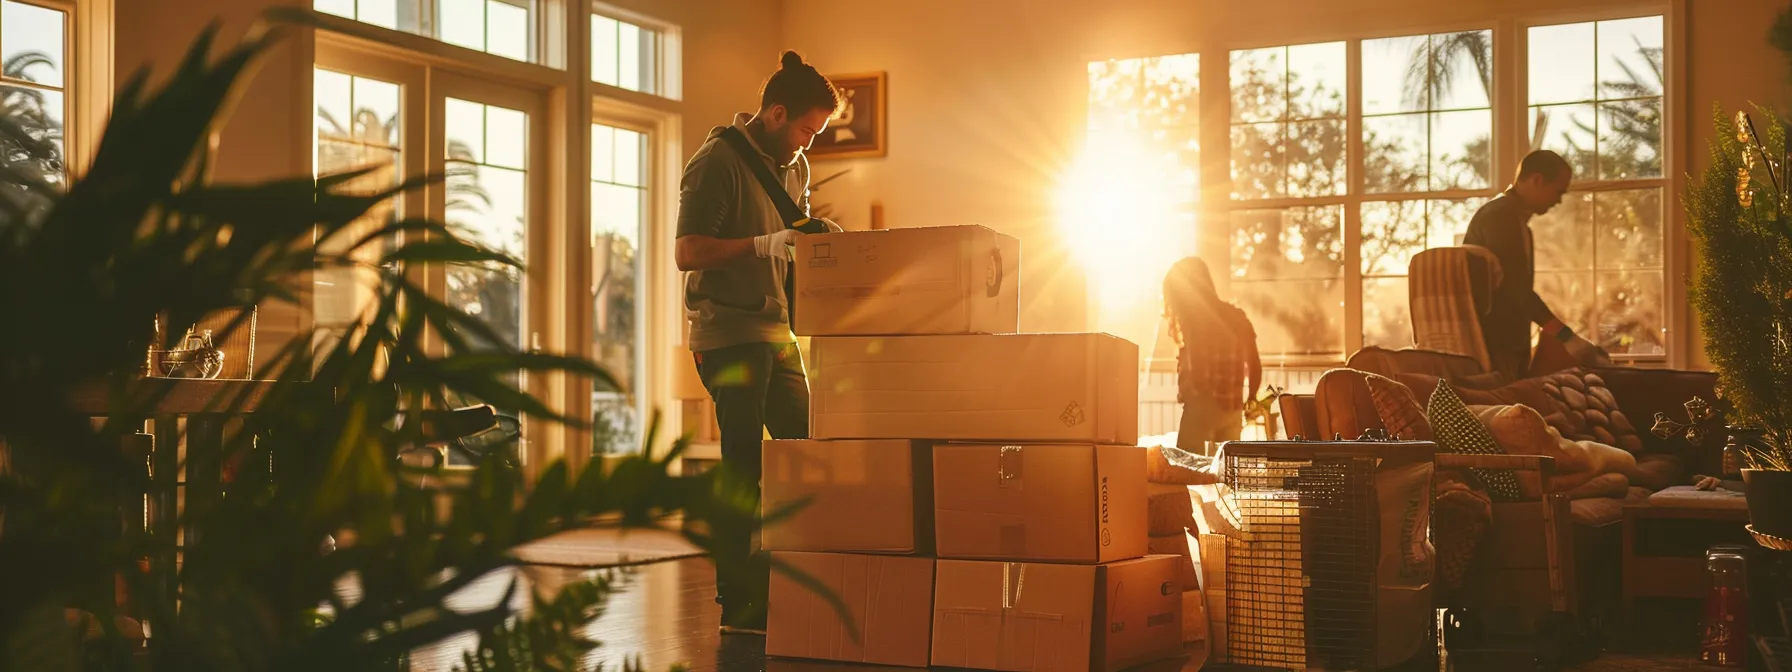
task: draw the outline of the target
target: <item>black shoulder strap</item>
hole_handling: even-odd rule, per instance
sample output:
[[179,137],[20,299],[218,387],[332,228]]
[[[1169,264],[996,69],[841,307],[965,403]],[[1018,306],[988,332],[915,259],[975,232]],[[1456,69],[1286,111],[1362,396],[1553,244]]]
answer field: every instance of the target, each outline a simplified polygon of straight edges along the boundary
[[[759,159],[760,153],[737,127],[730,126],[724,129],[722,136],[749,167],[758,181],[773,203],[787,227],[808,231],[811,226],[811,220],[798,206],[783,186],[778,182],[765,162]],[[821,230],[815,232],[825,232],[825,227],[815,226]]]

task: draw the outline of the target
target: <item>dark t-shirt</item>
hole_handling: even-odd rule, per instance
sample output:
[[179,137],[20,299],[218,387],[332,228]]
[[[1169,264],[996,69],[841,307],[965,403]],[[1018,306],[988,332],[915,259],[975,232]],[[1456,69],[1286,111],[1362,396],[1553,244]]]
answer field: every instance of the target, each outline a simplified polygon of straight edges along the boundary
[[1481,321],[1483,336],[1495,369],[1522,376],[1529,364],[1531,345],[1531,324],[1549,322],[1555,317],[1534,289],[1534,265],[1532,233],[1529,224],[1533,214],[1508,192],[1491,200],[1476,212],[1469,225],[1463,243],[1487,248],[1499,259],[1504,279],[1493,292],[1489,313]]
[[[751,172],[747,159],[764,161],[781,180],[804,213],[809,209],[807,194],[809,167],[802,156],[793,166],[779,166],[768,156],[742,157],[720,136],[726,127],[714,127],[703,144],[686,164],[681,183],[677,236],[698,235],[727,239],[750,238],[782,230],[785,226],[772,201]],[[689,348],[698,352],[747,343],[794,343],[783,286],[789,264],[781,259],[752,256],[712,269],[685,273],[685,311],[690,324]],[[737,115],[735,127],[744,126],[745,115]]]

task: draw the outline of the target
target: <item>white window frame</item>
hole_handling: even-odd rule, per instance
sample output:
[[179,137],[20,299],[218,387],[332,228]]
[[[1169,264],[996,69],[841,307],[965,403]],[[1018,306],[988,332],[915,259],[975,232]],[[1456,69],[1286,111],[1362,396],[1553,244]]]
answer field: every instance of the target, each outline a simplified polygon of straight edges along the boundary
[[[682,286],[672,258],[678,182],[683,162],[679,27],[662,20],[605,6],[602,13],[659,31],[660,96],[600,85],[590,80],[590,14],[599,8],[585,0],[533,0],[536,14],[532,43],[538,62],[526,63],[449,44],[427,36],[387,29],[338,16],[324,16],[314,39],[317,67],[404,83],[407,111],[435,103],[435,95],[423,89],[439,81],[525,94],[540,104],[484,98],[481,102],[530,111],[530,145],[529,316],[527,343],[548,351],[590,355],[593,327],[590,178],[590,124],[599,123],[645,131],[649,135],[647,233],[643,240],[644,310],[637,403],[646,412],[660,410],[662,437],[676,436],[681,421],[672,391],[675,358],[682,352]],[[591,457],[590,429],[542,424],[532,427],[525,450],[525,475],[532,480],[549,461],[563,458],[573,468],[583,467]],[[527,388],[557,410],[577,417],[590,412],[592,397],[589,380],[550,374],[529,379]],[[440,149],[412,125],[406,125],[404,163],[407,176],[441,167]],[[425,198],[425,193],[406,195],[406,212],[425,212],[437,198]],[[431,127],[441,123],[436,109]]]

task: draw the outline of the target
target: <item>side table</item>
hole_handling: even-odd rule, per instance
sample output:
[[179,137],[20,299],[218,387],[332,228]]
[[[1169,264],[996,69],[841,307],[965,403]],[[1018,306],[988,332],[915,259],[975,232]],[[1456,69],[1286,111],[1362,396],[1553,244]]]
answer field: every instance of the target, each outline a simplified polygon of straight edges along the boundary
[[1705,549],[1716,543],[1737,543],[1754,545],[1745,527],[1749,519],[1747,508],[1724,507],[1720,508],[1650,504],[1624,506],[1622,537],[1623,581],[1623,600],[1626,613],[1634,613],[1634,601],[1639,598],[1672,598],[1699,599],[1704,597]]

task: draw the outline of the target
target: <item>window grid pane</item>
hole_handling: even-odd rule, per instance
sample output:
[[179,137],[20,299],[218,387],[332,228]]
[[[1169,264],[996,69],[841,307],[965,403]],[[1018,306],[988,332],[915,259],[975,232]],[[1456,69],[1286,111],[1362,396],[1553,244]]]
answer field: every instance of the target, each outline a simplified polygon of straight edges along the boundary
[[[506,254],[525,263],[528,225],[528,173],[521,168],[520,151],[509,152],[517,160],[516,167],[501,165],[491,157],[506,157],[501,147],[526,147],[529,142],[526,115],[519,111],[451,98],[446,101],[449,120],[446,130],[446,222],[451,230],[469,240]],[[489,264],[447,268],[447,302],[486,322],[510,348],[523,348],[526,291],[521,270],[512,266]],[[458,333],[474,347],[491,347],[498,344],[486,342],[473,333]]]
[[1537,290],[1570,326],[1615,355],[1658,357],[1665,354],[1663,303],[1665,288],[1662,187],[1662,139],[1665,48],[1662,16],[1531,27],[1530,135],[1541,138],[1541,147],[1561,152],[1574,169],[1576,181],[1640,181],[1637,189],[1572,193],[1560,207],[1533,223],[1537,248]]
[[1490,106],[1492,81],[1492,31],[1480,31],[1375,39],[1362,41],[1364,106],[1363,139],[1366,193],[1407,193],[1431,191],[1488,189],[1492,183],[1492,111]]
[[[314,72],[314,172],[319,175],[335,174],[358,169],[371,171],[340,188],[350,193],[376,193],[397,185],[401,179],[401,88],[398,84],[316,68]],[[368,269],[400,240],[390,238],[354,251],[353,257],[367,266],[357,268],[335,266],[320,269],[314,274],[313,315],[318,331],[316,346],[328,345],[365,317],[376,302],[377,280]],[[375,205],[341,235],[323,243],[325,253],[343,253],[346,246],[401,216],[401,200],[391,199]]]
[[662,36],[659,31],[633,23],[593,13],[592,18],[591,56],[593,81],[628,90],[657,95],[660,90],[659,46]]
[[616,378],[621,391],[594,391],[592,400],[593,450],[595,454],[627,453],[639,450],[642,407],[641,377],[645,353],[645,303],[646,279],[642,263],[645,253],[641,245],[647,236],[646,201],[648,190],[642,178],[646,175],[647,135],[636,131],[593,123],[593,146],[592,214],[593,286],[594,311],[592,357]]
[[1342,195],[1348,189],[1345,128],[1345,42],[1231,51],[1233,199],[1237,200]]

